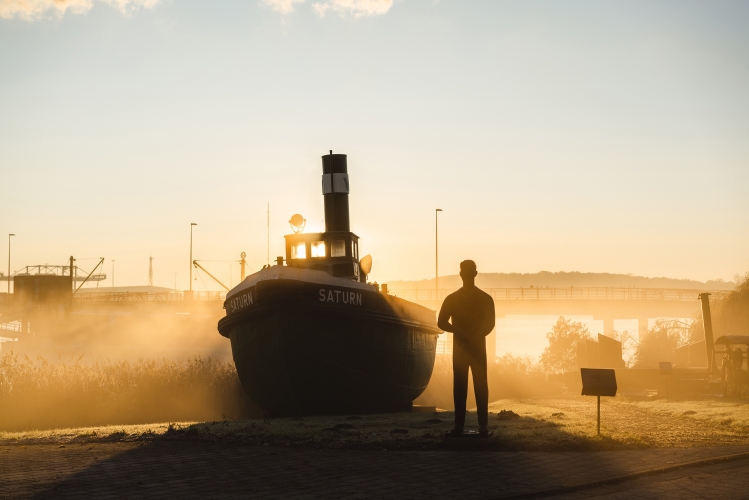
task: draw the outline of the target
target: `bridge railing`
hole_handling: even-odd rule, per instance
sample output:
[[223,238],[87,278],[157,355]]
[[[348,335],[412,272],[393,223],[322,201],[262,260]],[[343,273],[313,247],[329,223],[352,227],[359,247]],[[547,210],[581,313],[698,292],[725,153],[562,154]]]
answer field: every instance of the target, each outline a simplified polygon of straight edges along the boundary
[[7,332],[21,332],[23,326],[21,321],[15,320],[10,322],[0,323],[0,333]]
[[[185,300],[184,293],[178,292],[77,292],[74,297],[74,302],[164,302],[181,301]],[[224,301],[226,294],[223,292],[200,292],[194,291],[192,294],[192,300],[197,301]]]
[[[729,292],[726,291],[715,291],[691,289],[642,288],[606,287],[579,287],[561,288],[522,287],[518,288],[489,288],[481,289],[491,295],[493,299],[498,301],[507,300],[653,300],[696,301],[700,293],[708,292],[713,294],[713,298],[718,298]],[[392,289],[391,293],[405,299],[421,301],[441,300],[456,290],[450,289]]]

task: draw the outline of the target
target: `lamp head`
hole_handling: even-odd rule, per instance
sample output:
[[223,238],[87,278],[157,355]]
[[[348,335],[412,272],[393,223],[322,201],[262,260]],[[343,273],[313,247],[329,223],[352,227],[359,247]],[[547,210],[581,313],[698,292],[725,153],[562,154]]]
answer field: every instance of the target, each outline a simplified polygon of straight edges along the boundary
[[290,225],[292,229],[295,234],[303,232],[306,225],[306,221],[301,214],[294,214],[289,221]]

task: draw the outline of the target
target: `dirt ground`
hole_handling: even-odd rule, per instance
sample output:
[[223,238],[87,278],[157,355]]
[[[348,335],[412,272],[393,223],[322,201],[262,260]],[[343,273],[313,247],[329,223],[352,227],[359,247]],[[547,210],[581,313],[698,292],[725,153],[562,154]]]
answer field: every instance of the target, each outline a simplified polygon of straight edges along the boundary
[[[749,444],[749,400],[704,399],[700,400],[668,400],[664,399],[640,400],[619,396],[612,398],[601,398],[601,432],[603,439],[613,446],[680,447],[735,445]],[[557,432],[541,432],[540,441],[557,438],[562,441],[574,436],[583,441],[594,438],[596,431],[596,397],[571,397],[529,400],[505,400],[492,403],[490,407],[495,413],[507,408],[521,415],[514,425],[500,424],[504,432],[531,435],[544,423],[553,425]],[[542,442],[533,439],[540,447]]]
[[[623,397],[601,398],[601,436],[596,436],[596,398],[578,397],[500,400],[490,404],[490,427],[496,437],[483,448],[506,451],[596,451],[625,449],[741,445],[749,445],[749,401],[713,399],[684,401],[678,400],[634,400]],[[229,441],[261,445],[340,449],[430,450],[443,448],[442,437],[452,426],[453,412],[439,411],[432,413],[419,413],[281,418],[266,420],[161,423],[140,425],[95,427],[11,433],[0,431],[0,444],[53,444],[59,446],[78,443],[181,440]],[[476,428],[476,414],[470,411],[467,419],[468,427]],[[500,413],[503,409],[514,413]]]

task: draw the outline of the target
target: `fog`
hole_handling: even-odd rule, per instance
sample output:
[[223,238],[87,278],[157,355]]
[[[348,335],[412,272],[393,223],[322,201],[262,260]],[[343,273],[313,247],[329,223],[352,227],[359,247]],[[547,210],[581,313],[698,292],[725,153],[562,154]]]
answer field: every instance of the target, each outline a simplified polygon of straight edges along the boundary
[[6,431],[117,424],[238,419],[263,415],[243,394],[232,359],[229,341],[218,333],[216,324],[220,314],[205,305],[198,304],[190,311],[178,311],[166,304],[146,304],[133,308],[82,309],[68,314],[58,311],[36,312],[31,317],[31,335],[15,333],[22,341],[3,343],[0,355],[0,406],[13,411],[0,411],[0,431]]

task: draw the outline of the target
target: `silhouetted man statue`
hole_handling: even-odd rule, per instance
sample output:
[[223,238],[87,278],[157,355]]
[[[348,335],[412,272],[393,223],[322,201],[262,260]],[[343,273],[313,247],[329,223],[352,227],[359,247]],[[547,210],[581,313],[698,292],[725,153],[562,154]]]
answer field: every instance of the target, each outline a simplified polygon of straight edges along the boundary
[[475,278],[477,274],[476,264],[471,259],[460,263],[460,275],[463,281],[463,287],[446,298],[439,313],[438,326],[444,331],[453,333],[453,357],[455,424],[452,434],[462,434],[465,422],[466,402],[468,387],[468,372],[470,367],[473,377],[480,435],[488,435],[488,402],[487,359],[485,338],[495,327],[495,312],[493,298],[475,286]]

